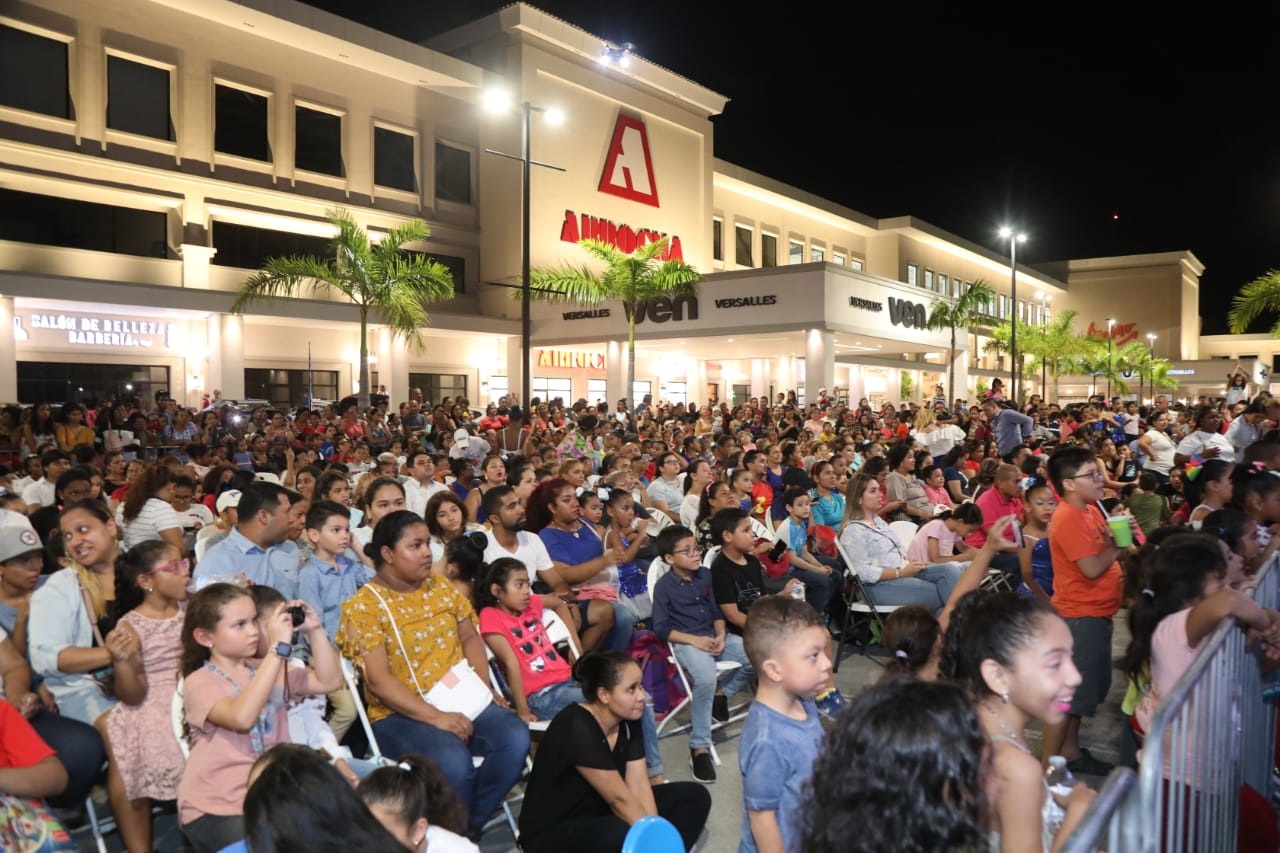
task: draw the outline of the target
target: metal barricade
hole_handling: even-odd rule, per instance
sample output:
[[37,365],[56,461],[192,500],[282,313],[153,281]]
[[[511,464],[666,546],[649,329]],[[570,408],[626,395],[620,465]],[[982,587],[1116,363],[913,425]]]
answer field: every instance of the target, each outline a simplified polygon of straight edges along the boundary
[[[1230,619],[1215,629],[1189,668],[1163,700],[1146,733],[1136,787],[1118,768],[1112,775],[1064,849],[1076,853],[1105,849],[1111,853],[1196,853],[1236,850],[1241,787],[1247,783],[1265,797],[1269,792],[1275,759],[1277,707],[1263,700],[1261,669],[1246,645],[1246,634]],[[1280,601],[1280,554],[1262,568],[1253,595],[1260,605],[1274,609]]]

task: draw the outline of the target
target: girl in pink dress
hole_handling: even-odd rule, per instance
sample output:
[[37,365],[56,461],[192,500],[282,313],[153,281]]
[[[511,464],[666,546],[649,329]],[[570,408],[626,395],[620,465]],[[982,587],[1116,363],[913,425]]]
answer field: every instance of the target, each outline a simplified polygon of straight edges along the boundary
[[129,549],[117,562],[117,598],[122,615],[119,626],[135,634],[138,653],[114,667],[114,687],[121,701],[107,714],[105,726],[110,758],[108,785],[111,807],[127,851],[134,853],[152,850],[151,801],[175,800],[185,761],[171,724],[171,708],[176,686],[190,565],[172,545],[160,540],[146,540]]

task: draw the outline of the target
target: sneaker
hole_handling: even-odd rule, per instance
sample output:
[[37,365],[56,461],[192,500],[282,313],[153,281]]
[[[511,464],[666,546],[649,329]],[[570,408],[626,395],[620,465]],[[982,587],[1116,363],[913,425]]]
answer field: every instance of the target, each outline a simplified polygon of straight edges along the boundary
[[718,722],[727,722],[730,717],[728,702],[728,696],[721,694],[716,694],[713,698],[713,705],[711,714],[713,719]]
[[691,751],[690,765],[692,769],[695,780],[704,784],[710,784],[716,781],[717,776],[713,760],[709,752],[697,752]]
[[815,699],[819,712],[829,719],[833,719],[848,705],[848,701],[842,694],[838,688],[834,688]]
[[1087,750],[1082,748],[1080,757],[1067,762],[1067,769],[1077,775],[1087,775],[1105,777],[1114,769],[1114,765],[1096,758]]

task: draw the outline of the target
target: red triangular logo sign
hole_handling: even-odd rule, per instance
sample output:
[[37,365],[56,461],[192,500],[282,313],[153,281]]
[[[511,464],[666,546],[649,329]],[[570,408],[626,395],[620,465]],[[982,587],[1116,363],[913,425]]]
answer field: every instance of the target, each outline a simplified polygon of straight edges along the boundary
[[600,192],[658,207],[659,203],[646,128],[639,118],[620,114],[617,119],[598,188]]

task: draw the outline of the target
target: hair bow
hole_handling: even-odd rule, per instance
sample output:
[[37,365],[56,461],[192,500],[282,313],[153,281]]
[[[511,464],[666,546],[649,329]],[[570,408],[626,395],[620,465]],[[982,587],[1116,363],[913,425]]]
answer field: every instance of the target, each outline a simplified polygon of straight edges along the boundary
[[1036,484],[1037,478],[1033,476],[1029,476],[1022,478],[1019,484],[1021,490],[1026,491]]
[[1185,476],[1188,481],[1194,481],[1199,474],[1205,460],[1197,456],[1192,456],[1187,463],[1185,469]]
[[1259,474],[1267,471],[1268,469],[1266,463],[1262,461],[1255,461],[1250,464],[1249,470],[1251,474]]
[[587,486],[583,486],[576,489],[575,497],[580,498],[588,494],[594,493],[597,498],[603,502],[607,502],[612,491],[606,487],[600,487],[593,489]]

